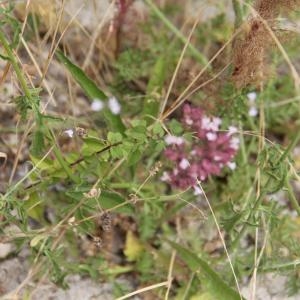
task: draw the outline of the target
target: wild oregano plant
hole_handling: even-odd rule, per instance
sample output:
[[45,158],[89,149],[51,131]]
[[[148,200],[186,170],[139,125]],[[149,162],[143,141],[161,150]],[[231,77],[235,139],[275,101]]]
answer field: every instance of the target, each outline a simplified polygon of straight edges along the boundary
[[[163,12],[154,2],[146,0],[150,14],[144,21],[146,40],[145,49],[134,48],[130,49],[122,48],[128,20],[125,15],[134,12],[134,1],[117,1],[114,19],[110,23],[109,33],[116,38],[116,61],[107,61],[107,71],[115,79],[107,83],[92,72],[95,68],[93,59],[87,68],[81,68],[75,49],[63,38],[55,57],[56,67],[66,70],[72,81],[73,96],[85,99],[84,113],[74,117],[66,115],[58,110],[51,112],[41,112],[40,103],[44,90],[30,86],[17,55],[22,47],[18,39],[21,26],[13,16],[11,7],[2,14],[7,15],[0,32],[0,42],[3,47],[2,58],[12,65],[22,92],[14,99],[24,123],[33,117],[35,125],[31,135],[26,137],[31,147],[30,155],[25,157],[33,165],[20,179],[13,181],[1,195],[1,232],[5,241],[15,241],[18,249],[29,248],[33,254],[29,279],[49,279],[66,288],[66,276],[71,273],[114,281],[118,276],[130,273],[138,287],[153,286],[150,296],[156,299],[186,299],[195,297],[217,299],[242,299],[240,284],[248,278],[267,271],[294,269],[291,275],[290,290],[296,293],[298,272],[297,221],[293,214],[300,211],[293,184],[298,178],[298,171],[292,158],[299,142],[300,134],[296,132],[279,131],[274,126],[282,114],[271,105],[286,105],[284,99],[293,96],[291,89],[284,90],[281,76],[273,78],[267,67],[276,70],[277,66],[270,58],[277,45],[270,31],[276,35],[275,25],[280,14],[295,9],[298,1],[253,1],[251,8],[242,1],[233,1],[236,14],[235,31],[240,31],[233,39],[231,52],[220,52],[205,73],[202,66],[214,56],[210,52],[220,48],[220,28],[231,28],[224,17],[217,22],[206,21],[211,33],[218,29],[218,34],[207,36],[200,41],[195,38],[180,62],[177,72],[183,86],[188,86],[197,72],[203,75],[200,92],[191,92],[186,100],[174,86],[166,97],[172,77],[166,70],[175,69],[183,43],[190,43],[183,33],[177,30],[167,10]],[[232,62],[232,79],[228,70],[219,81],[214,72],[224,68],[228,61]],[[292,108],[287,120],[296,128],[298,111]],[[284,84],[292,86],[296,82],[292,76],[287,75]],[[191,72],[191,78],[181,72],[180,64]],[[175,100],[179,98],[178,110],[172,110]],[[168,34],[172,39],[170,46],[165,47]],[[34,38],[29,36],[27,43],[35,43]],[[118,297],[127,293],[120,288]],[[16,231],[9,231],[12,224],[17,227]],[[143,105],[130,111],[139,102]],[[62,81],[63,90],[67,85],[67,81]],[[130,59],[136,59],[131,68]],[[128,85],[125,90],[120,81]],[[17,288],[15,294],[22,292]]]

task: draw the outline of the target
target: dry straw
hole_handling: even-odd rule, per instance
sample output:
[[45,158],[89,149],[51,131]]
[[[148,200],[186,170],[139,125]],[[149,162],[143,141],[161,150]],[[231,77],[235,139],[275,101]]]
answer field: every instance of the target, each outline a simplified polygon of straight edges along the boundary
[[270,29],[276,34],[278,33],[275,30],[278,18],[280,14],[285,14],[292,11],[300,4],[300,0],[258,0],[254,2],[252,16],[237,29],[241,32],[234,41],[233,46],[233,80],[238,88],[242,88],[251,85],[258,87],[262,86],[261,85],[270,74],[270,68],[268,63],[268,59],[271,48],[274,46],[274,39],[270,33]]

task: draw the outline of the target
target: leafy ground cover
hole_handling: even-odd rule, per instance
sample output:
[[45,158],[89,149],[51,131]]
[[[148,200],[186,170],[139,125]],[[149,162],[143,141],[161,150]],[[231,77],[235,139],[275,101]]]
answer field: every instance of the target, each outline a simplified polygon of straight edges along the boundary
[[[214,4],[215,16],[206,20],[200,12],[192,16],[187,11],[187,4],[180,1],[113,1],[107,6],[100,22],[92,28],[77,18],[83,6],[70,13],[67,6],[75,0],[49,3],[33,0],[27,3],[2,0],[0,31],[1,57],[0,198],[1,245],[10,245],[9,258],[25,250],[30,267],[28,275],[14,291],[7,291],[5,286],[1,286],[2,297],[31,299],[33,280],[38,286],[45,278],[67,289],[66,275],[73,274],[115,284],[114,298],[125,299],[137,295],[143,299],[243,299],[242,286],[250,286],[250,299],[256,299],[256,286],[260,274],[281,274],[287,278],[286,297],[299,292],[299,140],[299,35],[297,1],[236,1]],[[89,9],[90,19],[97,6],[94,2]],[[126,278],[128,284],[118,283],[117,278]],[[234,20],[229,17],[232,9]]]

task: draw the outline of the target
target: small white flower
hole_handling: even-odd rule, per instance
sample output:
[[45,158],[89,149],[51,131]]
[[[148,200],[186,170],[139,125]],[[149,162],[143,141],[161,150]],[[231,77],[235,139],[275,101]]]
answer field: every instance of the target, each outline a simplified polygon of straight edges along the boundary
[[216,155],[215,157],[214,155],[214,160],[216,161],[220,161],[221,159],[221,157]]
[[206,136],[209,141],[215,141],[217,138],[217,134],[212,132],[208,132],[207,134],[206,132]]
[[239,138],[235,137],[233,137],[232,139],[231,137],[230,143],[230,147],[236,150],[239,148],[240,141]]
[[184,143],[184,139],[181,137],[177,137],[176,142],[177,145],[180,145]]
[[178,175],[179,172],[177,168],[176,167],[173,171],[173,173],[175,176]]
[[203,129],[210,130],[210,125],[211,121],[210,123],[210,118],[209,118],[205,116],[202,118],[201,124]]
[[220,118],[216,117],[214,117],[211,123],[213,127],[212,129],[216,131],[219,130],[219,126],[222,124],[222,120]]
[[93,111],[97,111],[95,112],[101,111],[104,107],[104,102],[99,99],[94,99],[92,103],[91,104],[91,110]]
[[175,144],[176,142],[176,137],[171,135],[167,135],[165,138],[165,141],[167,145]]
[[190,165],[189,161],[188,160],[184,158],[184,159],[181,160],[179,164],[179,167],[184,170],[188,168]]
[[248,112],[249,116],[254,117],[258,115],[258,109],[254,106],[250,107],[250,108]]
[[238,131],[237,127],[233,126],[229,126],[228,132],[230,136],[231,135],[237,133]]
[[203,194],[203,192],[201,188],[197,186],[195,186],[193,187],[194,191],[194,195],[199,195]]
[[167,145],[173,145],[171,144],[180,145],[184,143],[184,139],[181,137],[179,137],[171,135],[167,135],[165,138],[165,141]]
[[166,181],[164,182],[170,181],[170,177],[168,172],[163,172],[163,173],[160,179],[162,181]]
[[231,170],[235,170],[236,168],[236,163],[234,162],[231,162],[227,163],[227,165]]
[[189,118],[186,118],[185,121],[187,125],[192,125],[193,124],[193,120]]
[[65,130],[64,133],[65,134],[70,138],[73,138],[74,134],[74,130],[72,129],[67,129],[69,130]]
[[254,103],[257,98],[257,93],[255,92],[251,92],[247,94],[247,97],[250,103]]
[[208,117],[203,117],[202,120],[202,128],[207,130],[218,131],[219,129],[220,124],[221,126],[222,120],[219,118],[215,117],[211,119]]
[[116,115],[120,114],[121,110],[121,106],[116,97],[113,96],[108,99],[108,106],[112,113],[112,114]]

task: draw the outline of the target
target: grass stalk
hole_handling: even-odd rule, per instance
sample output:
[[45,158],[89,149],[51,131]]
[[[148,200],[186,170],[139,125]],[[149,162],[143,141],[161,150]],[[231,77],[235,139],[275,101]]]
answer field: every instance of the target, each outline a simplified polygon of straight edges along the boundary
[[145,0],[145,1],[150,7],[156,16],[165,24],[168,29],[172,31],[183,44],[189,43],[188,44],[188,48],[192,56],[199,62],[203,65],[207,65],[208,61],[206,57],[190,43],[188,42],[186,37],[172,24],[155,4],[150,0]]
[[237,28],[242,24],[243,20],[243,11],[241,3],[239,0],[232,0],[232,4],[235,15],[235,28]]

